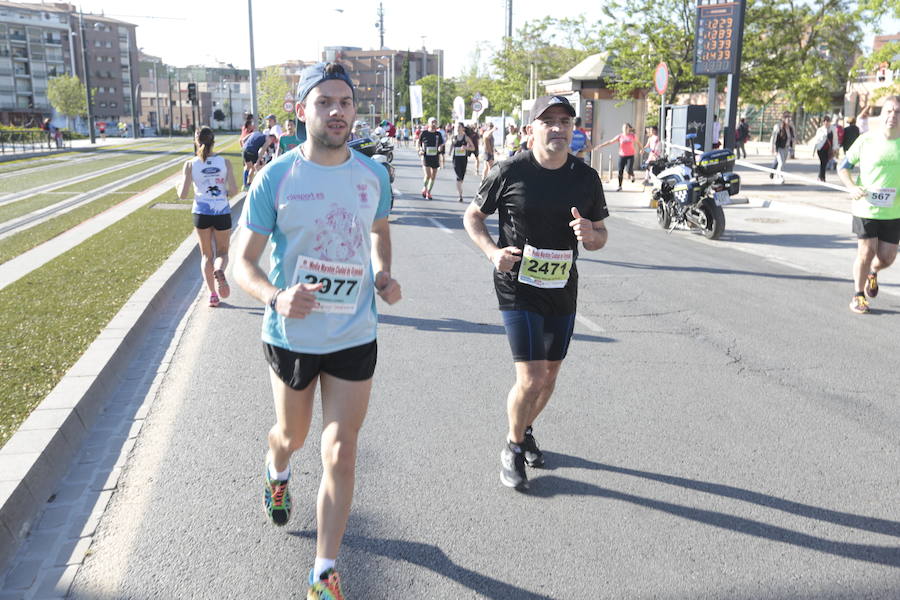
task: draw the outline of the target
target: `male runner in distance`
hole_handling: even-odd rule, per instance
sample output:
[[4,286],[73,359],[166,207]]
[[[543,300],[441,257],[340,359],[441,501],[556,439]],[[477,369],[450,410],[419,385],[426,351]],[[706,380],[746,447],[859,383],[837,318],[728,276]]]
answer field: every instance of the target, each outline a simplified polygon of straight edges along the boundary
[[[609,215],[598,173],[582,161],[569,154],[575,111],[566,98],[559,96],[546,96],[536,99],[533,109],[533,147],[499,164],[492,169],[464,216],[464,225],[471,238],[493,263],[495,288],[515,363],[516,382],[507,396],[508,433],[501,455],[501,483],[521,491],[529,488],[524,464],[539,468],[545,462],[533,436],[532,425],[549,401],[573,332],[576,308],[578,242],[587,250],[598,250],[606,244],[607,232],[603,220]],[[500,226],[499,245],[490,237],[484,221],[496,210],[499,215]]]
[[[308,600],[344,600],[334,566],[348,519],[354,487],[357,438],[366,413],[377,356],[375,292],[391,305],[401,299],[400,285],[390,276],[391,250],[388,221],[391,191],[386,171],[374,161],[347,148],[350,126],[356,116],[353,83],[340,64],[320,63],[303,70],[298,87],[297,115],[304,144],[273,161],[254,181],[248,195],[244,219],[245,231],[237,250],[236,279],[244,290],[267,305],[262,332],[264,352],[269,363],[277,421],[269,432],[264,480],[265,510],[275,525],[285,525],[290,515],[290,456],[304,444],[310,425],[317,382],[321,389],[323,420],[321,447],[323,473],[317,500],[317,551],[307,596]],[[271,268],[268,277],[257,263],[270,238],[272,243]]]

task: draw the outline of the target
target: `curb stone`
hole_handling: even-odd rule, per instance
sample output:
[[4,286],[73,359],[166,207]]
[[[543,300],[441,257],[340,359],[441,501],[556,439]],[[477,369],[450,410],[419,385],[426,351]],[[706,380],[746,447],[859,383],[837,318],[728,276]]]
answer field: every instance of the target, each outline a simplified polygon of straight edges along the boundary
[[[109,397],[109,393],[119,383],[130,349],[152,326],[156,313],[165,303],[169,283],[180,277],[185,269],[194,268],[199,252],[193,231],[159,268],[133,294],[56,386],[32,412],[0,450],[0,574],[4,571],[42,512],[46,501],[53,495],[56,485],[68,470]],[[233,210],[246,196],[240,192],[232,202]]]

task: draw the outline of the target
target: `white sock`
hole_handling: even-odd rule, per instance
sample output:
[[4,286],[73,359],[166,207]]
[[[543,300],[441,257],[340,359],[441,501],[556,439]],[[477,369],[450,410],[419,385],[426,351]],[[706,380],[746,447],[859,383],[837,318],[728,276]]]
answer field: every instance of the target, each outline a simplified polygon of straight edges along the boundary
[[318,581],[323,573],[329,569],[335,568],[334,567],[336,559],[328,559],[324,558],[316,557],[313,570],[314,581]]
[[275,480],[283,481],[288,480],[290,476],[291,470],[289,464],[285,471],[280,472],[275,469],[274,463],[270,460],[267,467],[270,479]]

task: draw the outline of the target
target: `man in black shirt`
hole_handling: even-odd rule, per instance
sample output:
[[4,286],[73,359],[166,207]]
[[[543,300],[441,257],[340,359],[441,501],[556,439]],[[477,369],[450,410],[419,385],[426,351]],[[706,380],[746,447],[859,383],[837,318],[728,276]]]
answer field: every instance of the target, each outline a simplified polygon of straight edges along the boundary
[[418,142],[418,154],[422,156],[424,173],[423,188],[421,194],[423,198],[432,199],[431,190],[435,182],[437,171],[440,167],[440,160],[444,143],[440,133],[437,128],[437,120],[433,117],[428,119],[428,129],[421,132]]
[[[522,492],[528,488],[525,465],[543,467],[543,457],[534,439],[532,425],[549,400],[573,332],[576,308],[578,241],[587,250],[598,250],[606,244],[607,232],[603,222],[608,212],[599,176],[595,170],[569,154],[575,111],[566,98],[559,96],[547,96],[536,99],[533,109],[533,149],[518,154],[492,168],[463,219],[468,234],[494,265],[494,285],[516,368],[516,382],[507,396],[508,437],[501,453],[501,482]],[[495,244],[485,225],[487,217],[497,211],[500,225],[499,242]]]

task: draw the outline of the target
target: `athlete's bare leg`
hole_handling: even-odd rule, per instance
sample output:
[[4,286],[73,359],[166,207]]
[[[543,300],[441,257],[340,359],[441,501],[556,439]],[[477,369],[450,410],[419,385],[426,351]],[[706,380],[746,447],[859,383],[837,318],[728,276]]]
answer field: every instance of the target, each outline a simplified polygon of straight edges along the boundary
[[515,443],[522,443],[526,427],[532,424],[536,418],[546,406],[555,386],[555,382],[561,366],[561,361],[535,360],[537,361],[515,361],[516,375],[516,382],[510,390],[507,405],[509,426],[508,439]]
[[863,292],[869,271],[877,272],[891,266],[897,257],[898,245],[872,238],[858,239],[858,251],[854,266],[854,279],[857,292]]
[[270,378],[273,391],[276,422],[269,431],[268,438],[271,459],[276,470],[283,472],[288,468],[291,455],[303,446],[310,427],[315,391],[318,378],[314,379],[307,387],[299,391],[291,388],[280,379],[270,367]]
[[214,270],[224,270],[227,268],[231,234],[231,229],[226,230],[214,230],[215,251]]
[[358,436],[366,415],[372,383],[371,379],[364,381],[348,381],[323,373],[321,377],[323,417],[323,430],[321,440],[321,454],[323,466],[323,475],[318,494],[317,511],[318,530],[317,545],[317,557],[336,559],[346,526],[351,506],[355,480],[355,466]]
[[215,293],[215,287],[213,274],[214,268],[213,227],[202,229],[194,228],[199,242],[201,257],[201,272],[210,294]]

